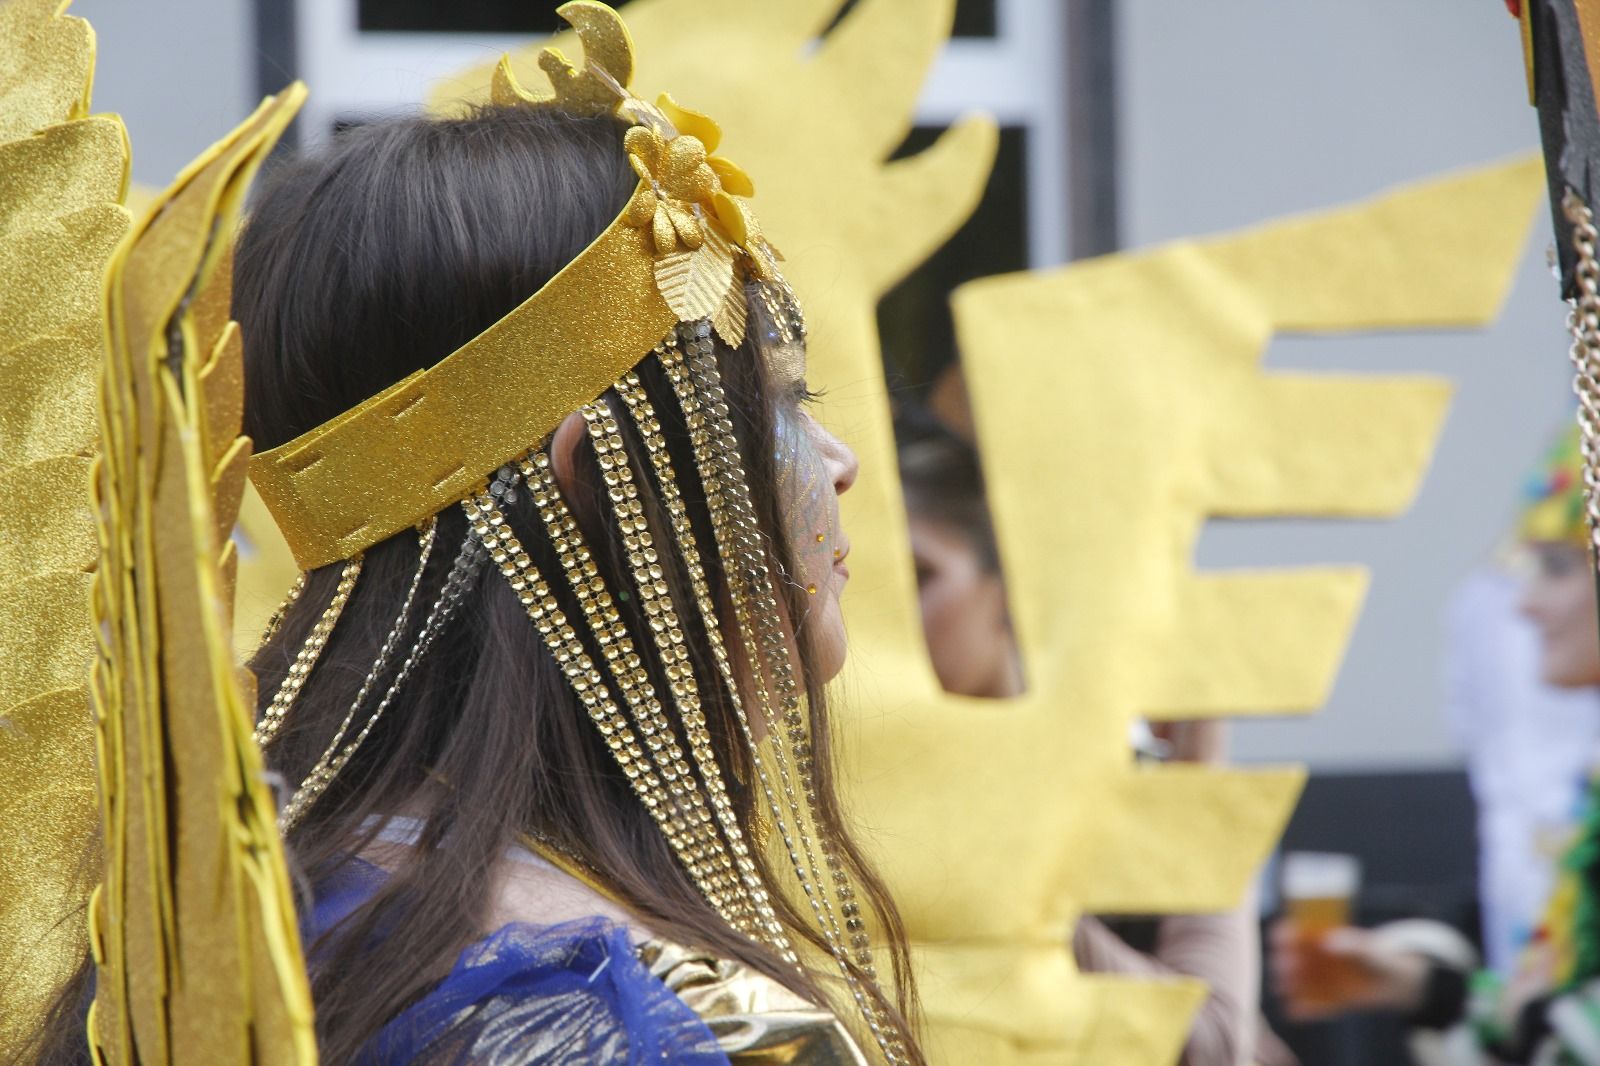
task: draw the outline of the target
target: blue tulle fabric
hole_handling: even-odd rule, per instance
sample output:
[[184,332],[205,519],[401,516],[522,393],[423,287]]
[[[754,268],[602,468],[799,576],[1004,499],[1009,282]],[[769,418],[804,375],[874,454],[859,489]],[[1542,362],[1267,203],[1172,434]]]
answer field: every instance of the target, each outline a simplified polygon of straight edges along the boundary
[[[536,1064],[680,1064],[684,1066],[728,1066],[728,1060],[701,1019],[639,962],[627,931],[601,918],[544,927],[516,922],[463,950],[445,980],[388,1024],[367,1046],[358,1063],[364,1065],[412,1063],[434,1066],[532,1066]],[[361,905],[382,884],[384,873],[367,863],[353,862],[321,886],[306,938],[309,945]]]

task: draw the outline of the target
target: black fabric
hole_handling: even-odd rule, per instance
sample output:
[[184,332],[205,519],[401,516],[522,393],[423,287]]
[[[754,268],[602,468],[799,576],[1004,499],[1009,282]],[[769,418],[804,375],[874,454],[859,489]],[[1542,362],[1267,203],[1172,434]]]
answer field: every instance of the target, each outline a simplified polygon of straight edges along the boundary
[[1445,965],[1435,960],[1430,960],[1430,965],[1421,1001],[1417,1008],[1407,1015],[1407,1024],[1418,1028],[1442,1030],[1452,1027],[1465,1017],[1469,994],[1468,975],[1459,969]]

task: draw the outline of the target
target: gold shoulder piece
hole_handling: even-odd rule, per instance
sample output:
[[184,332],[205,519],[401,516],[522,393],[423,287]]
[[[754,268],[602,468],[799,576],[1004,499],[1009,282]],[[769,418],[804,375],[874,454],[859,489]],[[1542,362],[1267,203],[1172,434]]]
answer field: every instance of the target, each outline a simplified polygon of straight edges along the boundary
[[305,96],[298,83],[266,102],[246,122],[189,166],[118,249],[105,279],[109,346],[101,383],[102,449],[93,485],[100,518],[100,555],[92,609],[102,637],[92,683],[97,725],[106,866],[90,907],[91,946],[99,969],[89,1035],[99,1061],[314,1063],[310,993],[301,956],[287,872],[258,752],[251,740],[254,680],[235,666],[229,638],[233,558],[231,540],[250,443],[239,435],[242,373],[238,329],[229,319],[229,247],[249,181]]
[[866,1066],[867,1060],[837,1016],[806,1001],[773,980],[741,964],[659,939],[640,944],[637,952],[644,965],[702,1019],[734,1066],[765,1066],[782,1063],[791,1066]]

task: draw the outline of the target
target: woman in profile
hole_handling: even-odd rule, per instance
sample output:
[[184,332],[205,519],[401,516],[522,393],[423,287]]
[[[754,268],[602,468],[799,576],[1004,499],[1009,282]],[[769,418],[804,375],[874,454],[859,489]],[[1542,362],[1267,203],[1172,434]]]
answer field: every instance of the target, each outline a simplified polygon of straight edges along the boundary
[[719,156],[715,123],[664,98],[650,105],[627,91],[630,44],[610,9],[578,3],[563,10],[584,36],[587,66],[556,70],[554,99],[531,99],[502,71],[493,103],[456,118],[408,118],[357,127],[273,174],[236,245],[233,311],[245,337],[247,429],[257,448],[251,472],[305,573],[252,661],[262,696],[256,736],[286,787],[281,823],[305,888],[302,918],[322,1061],[464,1063],[920,1063],[903,933],[893,907],[842,822],[834,789],[824,685],[841,669],[845,648],[839,601],[848,574],[836,500],[855,480],[855,456],[809,414],[803,318],[749,209],[750,180]]

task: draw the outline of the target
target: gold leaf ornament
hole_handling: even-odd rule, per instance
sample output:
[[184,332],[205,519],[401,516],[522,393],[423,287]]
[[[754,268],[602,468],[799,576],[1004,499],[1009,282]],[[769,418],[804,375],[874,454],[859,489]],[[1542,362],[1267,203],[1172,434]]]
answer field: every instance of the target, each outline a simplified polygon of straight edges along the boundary
[[712,317],[712,326],[720,338],[732,348],[736,348],[743,342],[748,318],[748,305],[745,295],[744,286],[735,284],[729,288],[721,305]]
[[733,246],[715,229],[707,228],[702,242],[695,248],[661,256],[654,265],[658,288],[669,307],[684,322],[716,317],[733,292],[742,288],[735,283]]
[[579,72],[558,48],[544,48],[536,63],[551,82],[552,93],[529,91],[519,80],[509,56],[503,56],[490,77],[489,96],[496,105],[554,106],[583,113],[610,114],[634,123],[625,134],[624,147],[640,184],[624,213],[627,223],[648,231],[657,257],[656,274],[663,298],[680,316],[715,318],[719,335],[735,344],[742,342],[744,314],[729,307],[740,289],[731,267],[741,250],[753,278],[770,281],[775,275],[775,251],[766,245],[754,217],[742,199],[754,194],[754,184],[741,167],[714,153],[721,143],[722,129],[709,115],[681,105],[664,92],[653,105],[630,91],[634,66],[633,43],[622,20],[606,5],[577,0],[557,10],[572,25],[584,49],[584,68]]

